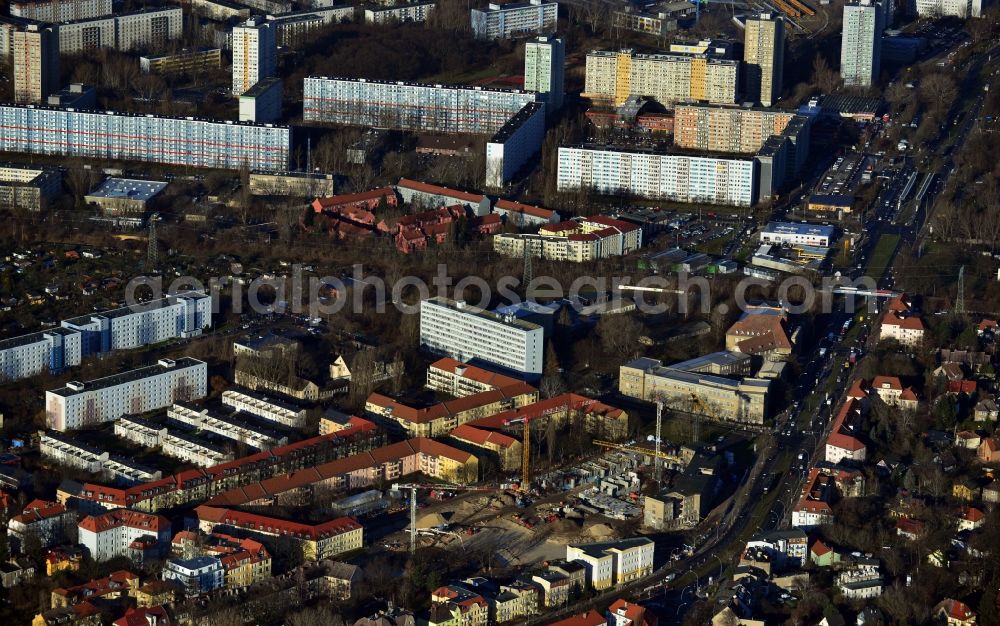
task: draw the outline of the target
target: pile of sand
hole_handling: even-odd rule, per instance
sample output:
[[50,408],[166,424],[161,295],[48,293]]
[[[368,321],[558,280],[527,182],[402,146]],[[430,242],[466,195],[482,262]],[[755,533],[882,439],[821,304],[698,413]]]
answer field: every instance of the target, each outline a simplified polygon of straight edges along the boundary
[[417,518],[416,523],[417,529],[428,529],[447,525],[447,521],[445,520],[444,516],[439,513],[429,513]]
[[602,523],[597,523],[590,526],[583,531],[585,535],[596,540],[604,540],[613,538],[616,536],[616,532],[609,525]]

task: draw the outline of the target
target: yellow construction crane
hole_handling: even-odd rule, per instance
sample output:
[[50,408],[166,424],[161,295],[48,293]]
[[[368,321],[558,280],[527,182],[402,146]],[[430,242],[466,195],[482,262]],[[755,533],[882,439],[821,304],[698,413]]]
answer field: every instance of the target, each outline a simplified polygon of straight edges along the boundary
[[594,440],[593,444],[600,447],[627,452],[640,454],[664,461],[680,464],[684,463],[685,459],[679,455],[647,448],[634,444],[626,444],[618,443],[602,440]]
[[[544,418],[548,418],[557,413],[565,412],[568,418],[570,410],[574,407],[568,402],[565,404],[549,409],[537,414],[524,414],[508,419],[503,422],[503,426],[510,426],[516,424],[523,424],[522,433],[522,464],[521,471],[522,475],[520,487],[520,491],[524,492],[529,489],[531,479],[530,466],[530,422]],[[580,405],[584,406],[588,403],[585,402]],[[590,400],[591,403],[595,401]]]

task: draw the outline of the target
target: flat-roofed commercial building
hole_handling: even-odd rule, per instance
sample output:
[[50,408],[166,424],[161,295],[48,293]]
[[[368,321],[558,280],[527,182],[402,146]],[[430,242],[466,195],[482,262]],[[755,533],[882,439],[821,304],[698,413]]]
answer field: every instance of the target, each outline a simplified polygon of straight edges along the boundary
[[801,223],[777,222],[769,222],[760,233],[760,242],[778,245],[787,244],[795,246],[817,246],[825,248],[829,247],[836,230],[835,226]]
[[611,147],[589,146],[559,147],[558,157],[557,190],[562,191],[588,190],[602,194],[630,194],[650,198],[660,198],[678,202],[703,203],[748,207],[757,202],[757,167],[754,157],[700,155],[681,153],[663,153]]
[[98,188],[85,195],[84,199],[87,203],[94,204],[101,208],[106,215],[144,214],[149,202],[167,187],[167,182],[114,178],[108,178],[101,183]]
[[512,316],[503,316],[456,301],[445,298],[437,297],[421,301],[420,324],[420,343],[424,348],[463,361],[475,360],[530,377],[541,377],[544,351],[544,327],[517,319]]
[[145,73],[171,74],[194,73],[215,69],[221,67],[221,48],[201,48],[194,50],[190,50],[171,55],[148,57],[140,57],[140,69]]
[[107,112],[74,111],[24,106],[0,105],[0,151],[88,158],[159,163],[182,166],[230,169],[236,170],[246,165],[252,170],[283,171],[288,170],[291,148],[291,130],[287,127],[197,119],[193,117],[180,118]]
[[0,209],[24,209],[32,211],[42,210],[53,196],[57,195],[61,189],[61,174],[59,170],[46,167],[38,167],[9,164],[0,164]]
[[767,409],[768,380],[752,378],[729,377],[697,371],[688,370],[689,362],[678,363],[671,366],[663,366],[659,360],[641,358],[620,367],[619,378],[619,390],[623,395],[648,401],[662,400],[683,411],[707,416],[726,421],[756,424],[763,424]]
[[51,428],[58,431],[72,430],[113,421],[126,414],[136,414],[167,407],[180,400],[192,400],[204,397],[207,392],[207,364],[187,356],[176,360],[161,359],[157,364],[86,382],[70,381],[65,387],[46,391],[45,397],[47,420]]
[[405,130],[452,133],[494,134],[528,104],[537,101],[537,94],[516,90],[504,90],[479,87],[449,86],[367,80],[318,77],[307,77],[304,82],[303,121],[393,128]]
[[433,0],[428,2],[415,2],[391,6],[365,7],[364,12],[365,23],[376,24],[385,24],[407,22],[424,22],[437,5]]
[[504,4],[490,3],[486,9],[471,9],[471,26],[474,36],[479,39],[503,39],[526,35],[553,32],[557,30],[558,2],[543,0],[530,0],[526,2],[516,2]]
[[[740,61],[727,58],[729,47],[703,42],[705,46],[677,47],[678,53],[652,55],[636,54],[633,50],[611,51],[592,51],[587,54],[584,97],[621,106],[632,96],[650,96],[666,106],[684,100],[706,101],[711,103],[732,104],[738,102],[739,89]],[[689,49],[695,53],[687,53]]]

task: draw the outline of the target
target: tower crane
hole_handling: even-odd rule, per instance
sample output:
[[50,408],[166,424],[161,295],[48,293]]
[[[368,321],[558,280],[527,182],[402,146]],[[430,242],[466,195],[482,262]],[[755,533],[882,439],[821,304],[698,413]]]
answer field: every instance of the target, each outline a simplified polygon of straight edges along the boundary
[[394,483],[391,488],[392,492],[406,489],[410,490],[409,517],[410,515],[410,547],[409,551],[411,555],[415,553],[417,532],[416,523],[416,513],[417,509],[416,496],[418,490],[474,491],[485,492],[496,490],[492,487],[486,487],[464,486],[449,484],[413,483]]
[[[568,399],[567,402],[561,405],[536,414],[523,414],[504,420],[503,425],[506,427],[517,424],[523,424],[522,435],[522,475],[520,491],[528,491],[531,477],[530,468],[530,422],[540,419],[548,418],[555,414],[563,411],[568,415],[572,407]],[[590,400],[580,403],[579,408],[595,401],[594,400]]]

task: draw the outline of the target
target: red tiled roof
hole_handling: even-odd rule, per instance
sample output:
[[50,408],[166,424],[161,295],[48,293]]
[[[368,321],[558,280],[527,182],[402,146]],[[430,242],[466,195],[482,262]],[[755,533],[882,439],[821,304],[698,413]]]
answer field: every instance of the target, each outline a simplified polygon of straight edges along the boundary
[[90,499],[106,504],[124,507],[132,506],[156,495],[173,491],[185,487],[186,483],[201,481],[215,481],[248,471],[258,471],[261,464],[274,464],[283,457],[296,454],[311,447],[333,441],[348,440],[355,436],[374,432],[377,428],[372,422],[351,415],[347,427],[336,432],[307,439],[243,457],[239,459],[203,469],[189,470],[154,481],[143,483],[127,488],[119,488],[89,483],[84,483],[84,492],[91,492]]
[[155,623],[159,626],[170,626],[170,619],[164,607],[160,606],[155,607],[129,608],[126,612],[124,616],[112,622],[112,626],[149,626],[150,622],[146,616],[151,616],[155,617]]
[[648,613],[645,607],[636,603],[632,603],[620,598],[611,604],[608,608],[608,612],[617,615],[621,615],[630,620],[631,626],[655,626],[658,620],[655,615]]
[[379,188],[352,194],[348,194],[316,198],[313,202],[313,207],[318,211],[360,202],[376,200],[389,196],[395,197],[395,192],[391,187],[387,186]]
[[978,331],[981,332],[990,329],[997,330],[1000,326],[996,320],[985,319],[980,322],[978,327]]
[[977,388],[977,383],[973,380],[963,380],[959,381],[948,381],[947,391],[951,393],[958,393],[971,394],[976,392]]
[[963,507],[961,511],[961,517],[965,520],[974,523],[979,522],[985,519],[985,515],[984,512],[974,507]]
[[905,401],[909,401],[914,402],[918,401],[918,397],[913,389],[909,387],[905,388],[900,395],[900,400]]
[[922,521],[913,519],[908,517],[901,517],[896,524],[897,531],[911,535],[919,535],[923,530],[924,525]]
[[271,535],[290,535],[315,541],[360,529],[362,525],[353,517],[343,517],[316,524],[311,524],[281,519],[275,517],[235,510],[202,505],[195,509],[199,520],[212,522],[216,524],[229,525],[239,528],[253,530]]
[[905,299],[907,294],[903,293],[890,300],[887,305],[887,310],[892,311],[902,312],[910,310],[910,306]]
[[884,388],[894,390],[902,390],[902,385],[900,380],[898,377],[890,376],[876,376],[872,382],[871,387],[875,389],[882,389]]
[[818,556],[823,556],[828,553],[832,552],[832,548],[831,548],[820,539],[816,539],[810,549],[812,553]]
[[521,213],[539,218],[548,220],[552,218],[555,212],[551,210],[506,199],[498,199],[495,205],[496,209],[517,213]]
[[517,440],[502,433],[476,428],[467,424],[463,424],[454,429],[450,434],[452,437],[480,445],[491,444],[504,448],[508,448],[517,443]]
[[762,314],[747,314],[733,324],[726,332],[726,336],[760,337],[771,336],[775,348],[788,349],[792,347],[786,332],[784,316],[760,313]]
[[968,621],[976,617],[976,613],[972,611],[970,607],[964,603],[958,600],[948,598],[939,603],[938,614],[943,610],[947,617],[961,622]]
[[614,419],[622,416],[624,412],[620,409],[574,393],[567,393],[562,395],[539,401],[515,410],[511,410],[474,420],[469,423],[472,427],[491,429],[499,429],[509,425],[510,420],[520,417],[534,418],[559,412],[568,407],[572,410],[585,410],[587,414],[595,414],[604,415]]
[[37,499],[28,503],[24,508],[21,514],[13,517],[12,519],[26,525],[62,515],[66,513],[65,507],[61,504],[54,502]]
[[320,465],[229,490],[214,497],[206,503],[211,506],[235,506],[267,498],[328,479],[379,466],[420,454],[448,458],[461,463],[466,463],[473,459],[473,455],[428,438],[418,437],[346,457]]
[[585,234],[579,233],[581,234],[572,234],[567,237],[569,241],[598,241],[602,238],[598,234],[594,233],[589,233]]
[[539,231],[540,233],[549,232],[558,234],[567,231],[576,231],[581,227],[576,221],[570,220],[565,220],[560,222],[552,224],[547,224],[541,227]]
[[549,626],[606,626],[606,620],[595,609],[590,609],[588,612],[550,623]]
[[482,368],[467,364],[452,358],[445,357],[431,364],[430,368],[439,370],[454,374],[460,369],[464,369],[460,375],[464,378],[497,388],[505,387],[517,384],[522,382],[515,378],[492,372]]
[[396,187],[402,187],[425,193],[445,196],[462,200],[473,203],[478,203],[483,199],[484,195],[451,189],[447,187],[430,184],[405,178],[401,178]]
[[377,393],[373,393],[368,397],[367,402],[379,407],[390,410],[393,417],[417,424],[422,424],[470,410],[500,402],[507,399],[537,392],[535,388],[521,381],[501,388],[488,390],[472,395],[443,402],[427,407],[418,409],[403,404],[387,396]]
[[585,222],[599,224],[616,229],[622,233],[633,232],[631,231],[639,230],[639,226],[630,222],[625,221],[600,215],[595,215],[590,217],[585,218]]
[[138,529],[147,530],[155,534],[170,527],[169,519],[159,515],[119,508],[100,515],[86,517],[78,524],[79,528],[96,533],[103,532],[123,526]]
[[92,580],[76,586],[65,588],[56,588],[52,593],[69,599],[80,598],[89,598],[124,591],[131,586],[131,582],[138,583],[139,577],[134,573],[124,570],[118,570],[106,577]]
[[922,321],[919,317],[912,315],[905,317],[900,317],[893,311],[888,311],[883,318],[882,323],[884,325],[897,326],[904,329],[911,330],[918,330],[923,331],[925,327]]
[[866,384],[864,380],[859,378],[854,381],[848,393],[848,397],[854,399],[860,399],[867,396]]

